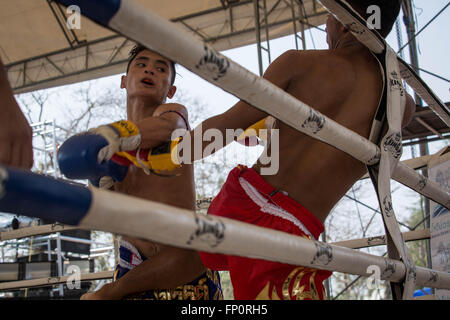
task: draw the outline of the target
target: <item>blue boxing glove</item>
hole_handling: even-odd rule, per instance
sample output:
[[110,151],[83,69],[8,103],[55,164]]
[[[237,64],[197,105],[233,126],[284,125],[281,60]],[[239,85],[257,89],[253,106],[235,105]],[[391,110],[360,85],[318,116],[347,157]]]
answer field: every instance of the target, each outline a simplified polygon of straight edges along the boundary
[[60,170],[67,178],[74,179],[88,179],[92,185],[102,188],[108,188],[112,187],[115,181],[123,181],[127,173],[128,166],[124,166],[109,160],[99,160],[99,152],[108,146],[108,141],[101,135],[88,132],[73,136],[64,142],[58,151],[57,159]]

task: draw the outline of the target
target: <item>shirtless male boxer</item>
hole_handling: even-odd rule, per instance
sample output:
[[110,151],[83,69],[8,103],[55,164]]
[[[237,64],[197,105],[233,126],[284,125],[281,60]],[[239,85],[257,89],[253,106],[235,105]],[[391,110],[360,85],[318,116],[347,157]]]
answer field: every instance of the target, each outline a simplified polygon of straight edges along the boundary
[[[113,282],[105,285],[97,291],[83,295],[80,299],[120,299],[124,298],[145,299],[223,299],[218,273],[205,268],[202,264],[196,251],[173,247],[127,236],[122,236],[120,246],[120,261],[115,271]],[[175,77],[175,67],[173,62],[137,44],[131,51],[126,75],[122,76],[121,87],[127,90],[127,119],[132,122],[122,121],[125,125],[140,128],[141,120],[145,118],[148,130],[146,131],[147,141],[156,146],[166,141],[170,141],[172,131],[178,128],[189,130],[187,109],[183,105],[172,103],[165,103],[166,99],[174,96],[176,89],[173,85]],[[195,211],[195,188],[192,164],[184,166],[177,171],[177,175],[166,177],[151,173],[147,174],[137,165],[121,166],[114,162],[108,169],[114,179],[114,191]],[[89,144],[94,144],[91,134],[70,137],[60,149],[58,157],[61,169],[67,176],[73,175],[73,170],[85,170],[80,167],[79,150],[85,151]],[[122,164],[128,158],[116,157],[116,161]],[[93,179],[89,179],[95,184],[103,182]],[[69,160],[77,161],[73,168]],[[133,158],[129,153],[128,159]]]
[[[208,214],[230,218],[316,240],[324,230],[323,224],[332,209],[348,190],[367,170],[364,164],[341,151],[306,135],[277,120],[276,127],[279,131],[279,171],[272,175],[261,175],[261,169],[268,165],[260,160],[251,168],[239,166],[231,171],[226,182],[209,207]],[[330,50],[287,51],[270,65],[264,75],[266,79],[335,121],[364,137],[369,138],[372,122],[382,94],[382,76],[378,62],[367,48],[356,39],[346,27],[329,14],[326,25],[327,41]],[[330,272],[263,260],[226,255],[199,252],[205,266],[215,270],[229,270],[236,299],[324,299],[323,281],[330,276]],[[195,131],[215,128],[222,132],[226,146],[226,129],[245,129],[269,115],[240,100],[236,105],[224,113],[206,120],[184,139],[190,138],[194,150]],[[381,10],[381,29],[377,31],[384,37],[388,35],[399,13],[400,3],[394,0],[347,0],[367,20],[366,7],[377,4]],[[412,98],[408,97],[402,125],[406,125],[411,120],[415,107]],[[203,141],[203,150],[210,143]]]
[[[323,223],[334,206],[366,171],[365,165],[343,152],[308,136],[278,121],[275,128],[279,130],[279,170],[273,175],[260,175],[265,166],[264,161],[259,161],[251,168],[239,166],[231,171],[224,185],[209,207],[208,213],[234,219],[316,240],[324,229]],[[374,116],[380,102],[382,90],[382,77],[378,63],[367,48],[356,39],[346,28],[330,15],[327,21],[327,40],[330,50],[296,51],[292,50],[283,54],[270,65],[264,75],[266,79],[335,121],[368,139]],[[323,281],[330,276],[331,272],[257,259],[200,252],[201,260],[205,266],[215,270],[229,270],[236,299],[324,299]],[[226,146],[226,129],[246,129],[269,115],[241,100],[225,113],[206,120],[183,140],[191,140],[193,149],[198,130],[205,131],[212,128],[220,130]],[[379,5],[381,13],[381,29],[377,31],[385,38],[390,32],[399,12],[400,3],[393,0],[348,0],[350,4],[367,20],[367,6]],[[152,133],[153,126],[150,120],[144,119],[138,123],[141,136],[139,143],[141,148],[153,148],[163,141],[156,141]],[[403,118],[403,126],[409,123],[415,109],[414,101],[408,96]],[[203,150],[209,145],[209,141],[203,141]]]

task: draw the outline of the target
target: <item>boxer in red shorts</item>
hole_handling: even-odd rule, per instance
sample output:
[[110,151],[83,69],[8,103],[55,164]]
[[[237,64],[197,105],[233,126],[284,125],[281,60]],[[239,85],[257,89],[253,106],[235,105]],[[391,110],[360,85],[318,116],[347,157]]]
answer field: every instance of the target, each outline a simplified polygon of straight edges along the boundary
[[[272,166],[260,158],[251,169],[239,168],[232,171],[221,191],[211,205],[209,214],[224,216],[297,235],[316,239],[323,230],[323,224],[333,208],[346,193],[367,171],[365,164],[329,145],[313,138],[277,120],[273,128],[278,130],[279,143],[275,143],[274,135],[267,143],[271,151],[271,156],[279,159],[278,170],[271,174],[264,173]],[[383,93],[383,77],[377,60],[368,49],[353,36],[351,32],[334,17],[329,14],[326,26],[328,50],[289,50],[272,62],[263,77],[296,98],[312,107],[320,113],[364,137],[369,138],[373,121]],[[219,270],[230,270],[236,299],[323,299],[322,281],[331,273],[273,262],[222,255],[201,253],[204,266]],[[199,136],[203,137],[203,132],[210,129],[219,130],[222,134],[224,147],[230,142],[226,130],[246,130],[269,115],[242,100],[224,113],[208,119],[184,137],[182,141],[190,141],[193,155],[190,160],[198,160],[208,155],[195,151]],[[389,34],[400,10],[400,2],[396,0],[346,0],[360,15],[367,19],[368,6],[377,5],[380,9],[381,28],[377,30],[383,38]],[[317,132],[322,129],[325,119],[313,111],[302,126]],[[415,112],[415,103],[408,94],[403,116],[403,127],[408,124]],[[145,141],[145,125],[142,124],[143,147],[153,147]],[[211,143],[202,140],[202,151],[206,150]]]
[[[342,151],[310,137],[277,120],[273,128],[278,130],[279,142],[276,149],[274,135],[267,145],[272,157],[279,156],[279,170],[273,174],[263,173],[270,166],[260,158],[252,168],[237,168],[232,171],[222,189],[212,203],[208,214],[223,216],[257,225],[313,239],[317,239],[324,229],[323,224],[332,209],[358,179],[367,172],[366,166]],[[378,62],[369,50],[352,35],[349,29],[329,14],[326,27],[329,50],[289,50],[273,61],[263,77],[324,115],[364,137],[369,138],[373,120],[382,95],[383,81]],[[332,273],[262,260],[205,253],[200,253],[204,265],[217,270],[229,270],[236,299],[324,299],[322,282]],[[195,137],[195,130],[219,129],[225,138],[227,130],[246,129],[269,115],[241,100],[226,112],[206,120],[191,133],[191,142]],[[377,31],[384,37],[388,35],[399,13],[400,5],[398,1],[374,0],[348,0],[350,4],[367,20],[367,6],[379,5],[381,15],[381,29]],[[415,103],[408,95],[403,117],[403,127],[410,121],[415,109]],[[322,128],[324,119],[313,114],[302,126],[313,128],[316,133]],[[203,151],[210,142],[206,141],[203,145]],[[327,259],[326,251],[322,258]]]
[[[208,214],[221,216],[285,232],[307,238],[317,240],[320,233],[324,231],[322,223],[312,214],[283,191],[276,189],[266,182],[254,169],[243,166],[239,166],[231,171],[225,184],[208,209]],[[324,289],[321,282],[330,276],[331,272],[306,268],[264,260],[200,252],[200,256],[204,265],[215,270],[229,270],[234,290],[234,298],[240,300],[267,299],[277,300],[281,298],[290,300],[319,299],[324,299]]]

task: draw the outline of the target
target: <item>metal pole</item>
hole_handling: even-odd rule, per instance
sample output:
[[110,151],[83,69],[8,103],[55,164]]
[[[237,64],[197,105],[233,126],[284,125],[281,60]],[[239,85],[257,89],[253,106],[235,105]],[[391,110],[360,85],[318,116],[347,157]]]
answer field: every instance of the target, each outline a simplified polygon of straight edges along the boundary
[[114,252],[114,261],[115,265],[117,265],[119,264],[120,252],[119,254],[120,240],[118,235],[113,234]]
[[230,32],[233,33],[234,31],[234,21],[233,17],[232,6],[230,6],[229,10],[230,26]]
[[269,29],[269,24],[267,10],[266,0],[263,0],[264,19],[265,23],[266,40],[267,46],[266,50],[268,55],[268,62],[270,65],[271,61],[270,42]]
[[[256,35],[256,40],[258,55],[259,71],[259,75],[262,76],[264,72],[263,62],[262,57],[262,50],[266,50],[268,58],[268,63],[271,64],[270,41],[269,28],[270,28],[268,20],[268,14],[267,9],[266,0],[263,0],[263,7],[264,19],[263,17],[266,38],[267,48],[262,46],[261,31],[261,26],[260,11],[259,0],[253,0],[254,10],[254,15]],[[273,7],[271,11],[274,9]]]
[[298,44],[297,37],[298,39],[297,30],[297,20],[295,12],[294,0],[290,0],[291,5],[291,9],[293,24],[294,37],[296,49],[297,50],[299,49]]
[[47,255],[48,261],[51,262],[51,242],[50,237],[47,241],[47,251],[48,249]]
[[54,173],[54,177],[57,178],[58,176],[58,165],[56,157],[57,153],[56,138],[56,126],[55,119],[52,120],[53,132],[53,159]]
[[[450,2],[448,2],[446,6],[443,8],[429,21],[416,33],[414,35],[414,39],[423,31],[439,16],[450,6]],[[400,53],[408,44],[409,46],[410,41],[398,49]]]
[[[423,216],[425,220],[425,227],[429,229],[430,227],[430,201],[427,197],[423,197],[424,201],[424,211]],[[427,268],[431,268],[432,264],[431,249],[431,244],[429,238],[427,241],[426,239],[427,257]],[[428,145],[427,143],[423,143],[421,144],[420,145],[420,152],[421,156],[424,156],[429,154],[429,150]],[[428,178],[428,169],[426,168],[421,170],[423,175]]]
[[65,241],[69,241],[78,243],[87,244],[93,244],[107,246],[109,245],[106,243],[98,242],[91,240],[79,238],[64,236],[60,236],[60,239]]
[[17,263],[18,257],[19,243],[17,241],[16,245],[15,256],[15,260]]
[[[414,17],[411,0],[403,0],[402,5],[402,9],[404,14],[403,19],[404,25],[405,23],[408,38],[411,67],[415,70],[417,74],[420,74],[419,67],[418,57],[417,44],[415,36],[415,24]],[[419,95],[415,92],[415,99],[416,105],[422,106],[422,100]]]
[[259,4],[259,0],[253,0],[254,12],[254,16],[256,35],[256,40],[258,57],[259,71],[259,75],[262,76],[263,74],[262,54],[261,49],[261,42],[260,25]]
[[304,25],[304,21],[305,15],[304,17],[305,12],[304,7],[303,0],[299,0],[299,17],[301,29],[301,35],[302,45],[302,49],[305,50],[306,48],[305,29]]
[[[404,0],[402,4],[402,9],[404,13],[404,23],[406,27],[408,38],[409,49],[411,65],[414,70],[419,74],[419,66],[417,44],[415,34],[415,25],[413,9],[412,0]],[[426,228],[430,228],[430,221],[429,217],[430,213],[430,203],[429,198],[423,197],[424,201],[424,208],[423,217],[428,217],[425,221]],[[426,142],[419,145],[420,152],[420,156],[425,156],[429,154],[428,145]],[[431,252],[430,241],[428,240],[426,241],[427,251],[427,264],[428,268],[431,268]],[[421,106],[423,105],[422,100],[416,92],[415,94],[416,104]],[[426,168],[422,170],[422,175],[428,178],[428,172]]]
[[[329,300],[330,300],[331,296],[331,284],[330,277],[326,279],[325,284],[326,299]],[[324,229],[324,232],[322,234],[322,242],[326,243],[326,232]]]
[[[398,47],[400,48],[402,45],[403,41],[401,31],[401,27],[399,18],[398,18],[395,23],[396,32]],[[399,55],[402,59],[404,59],[404,55],[403,51],[401,51],[400,50]]]
[[[62,260],[61,241],[60,234],[58,231],[57,236],[57,257],[58,275],[59,277],[63,276],[63,265]],[[59,296],[62,297],[64,296],[63,284],[59,285]]]
[[47,123],[44,123],[44,132],[45,133],[41,134],[43,140],[44,150],[44,174],[47,174],[47,149],[46,136],[45,132],[47,128]]
[[[48,250],[47,255],[48,261],[50,262],[52,261],[51,256],[51,241],[49,237],[47,240],[47,252]],[[49,293],[51,298],[53,298],[54,294],[53,295],[53,290],[51,289]]]

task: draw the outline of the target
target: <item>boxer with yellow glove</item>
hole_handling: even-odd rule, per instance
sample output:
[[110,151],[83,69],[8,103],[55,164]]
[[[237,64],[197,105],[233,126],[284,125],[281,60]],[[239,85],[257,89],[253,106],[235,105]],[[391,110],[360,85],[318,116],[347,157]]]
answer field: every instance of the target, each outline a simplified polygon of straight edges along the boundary
[[65,141],[59,150],[58,155],[58,163],[61,171],[67,178],[74,179],[88,179],[94,187],[109,188],[117,181],[122,181],[126,176],[129,165],[133,164],[143,169],[146,173],[153,172],[159,174],[172,171],[181,166],[172,162],[171,157],[171,152],[176,149],[179,139],[165,143],[153,149],[138,149],[141,140],[141,136],[137,127],[132,121],[123,120],[89,130],[88,132],[74,136]]
[[[172,141],[175,129],[189,130],[188,111],[186,107],[177,103],[167,103],[166,100],[173,97],[177,89],[174,83],[176,72],[174,62],[138,44],[131,50],[126,74],[121,77],[120,87],[126,90],[126,119],[132,121],[139,130],[135,130],[129,121],[116,123],[108,126],[91,130],[88,134],[91,140],[95,137],[103,143],[94,147],[88,160],[77,155],[68,157],[77,160],[68,165],[69,172],[79,171],[80,164],[89,163],[95,179],[102,183],[107,179],[113,187],[112,191],[189,210],[195,210],[195,189],[193,165],[186,163],[179,170],[172,172],[170,180],[158,174],[175,168],[170,162],[170,151],[174,150],[176,143]],[[187,293],[177,298],[190,299],[216,299],[221,296],[220,284],[218,284],[219,275],[206,269],[202,264],[196,251],[176,248],[135,237],[129,234],[120,236],[119,260],[115,270],[113,282],[105,284],[97,290],[83,295],[80,299],[104,299],[108,300],[129,298],[138,299],[159,299],[164,296],[173,298],[172,291]],[[129,216],[124,211],[123,224],[129,223]],[[67,147],[67,154],[76,153],[71,147]],[[117,174],[117,171],[110,168],[126,171],[124,175]],[[85,146],[77,147],[80,151],[91,147]],[[144,172],[144,167],[147,172],[159,173],[148,175]]]
[[135,151],[124,151],[115,153],[111,160],[117,164],[126,165],[130,165],[132,164],[144,170],[148,174],[151,172],[155,174],[162,175],[166,173],[171,176],[175,170],[181,167],[181,163],[176,163],[172,160],[177,158],[172,155],[176,154],[178,145],[181,140],[181,137],[163,144],[155,148],[149,149],[139,149]]

